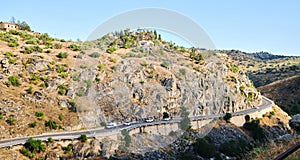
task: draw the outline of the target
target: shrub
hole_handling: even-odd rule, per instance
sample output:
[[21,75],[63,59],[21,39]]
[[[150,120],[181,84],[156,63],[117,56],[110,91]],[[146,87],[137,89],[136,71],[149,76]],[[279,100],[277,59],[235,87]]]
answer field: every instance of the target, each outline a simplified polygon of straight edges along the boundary
[[107,48],[106,52],[109,53],[114,53],[112,52],[116,51],[116,47],[112,46],[108,47],[110,48]]
[[168,68],[169,64],[168,62],[164,62],[160,65],[163,67]]
[[33,123],[29,123],[28,126],[32,128],[36,127],[37,123],[36,125],[36,122],[31,122]]
[[40,111],[36,111],[38,112],[35,112],[35,116],[39,118],[40,118],[44,117],[44,113]]
[[226,113],[224,117],[224,120],[228,123],[229,123],[231,118],[232,118],[232,114],[230,113]]
[[237,81],[236,77],[232,76],[231,77],[231,81],[237,83]]
[[100,57],[100,53],[96,52],[94,52],[88,55],[91,57],[96,58]]
[[33,92],[33,87],[31,86],[26,90],[28,94],[32,94]]
[[60,114],[58,118],[61,122],[63,119],[63,115]]
[[54,43],[52,46],[53,49],[62,49],[62,44],[60,43]]
[[75,44],[71,44],[68,48],[69,48],[74,51],[79,51],[80,50],[80,46],[79,46]]
[[54,141],[52,137],[48,137],[47,141],[49,142],[53,142]]
[[143,61],[141,64],[142,66],[147,67],[148,65],[146,61]]
[[275,115],[275,112],[273,111],[270,112],[271,115]]
[[241,92],[243,92],[245,88],[244,86],[240,86],[240,88],[239,88]]
[[50,128],[51,129],[57,129],[57,125],[56,121],[52,120],[47,121],[45,122],[45,126]]
[[185,130],[189,130],[191,127],[191,122],[188,116],[189,116],[189,112],[188,112],[186,107],[182,106],[180,108],[180,115],[182,118],[182,119],[179,124],[180,129]]
[[98,69],[100,72],[104,70],[105,67],[104,64],[99,64],[98,67]]
[[163,112],[163,118],[169,118],[169,114],[167,112]]
[[16,60],[15,60],[11,58],[10,57],[8,63],[11,64],[15,64]]
[[37,39],[33,39],[29,40],[24,43],[29,44],[37,45],[39,43]]
[[5,52],[5,54],[3,54],[7,57],[14,57],[15,55],[11,52]]
[[30,75],[30,81],[35,81],[39,79],[40,78],[39,75],[35,74],[31,74],[33,75]]
[[10,76],[9,78],[8,76],[9,84],[10,84],[14,86],[20,86],[21,84],[21,83],[18,77],[16,76]]
[[87,140],[87,136],[85,134],[81,134],[81,137],[80,135],[79,139],[81,142],[86,142]]
[[178,71],[183,75],[187,74],[186,73],[186,69],[184,68],[182,68]]
[[78,74],[74,74],[72,77],[73,81],[79,81],[79,75]]
[[250,116],[249,115],[245,115],[245,121],[248,122],[250,121]]
[[65,150],[64,151],[65,154],[69,153],[72,149],[72,147],[73,146],[69,145],[61,148],[63,149],[61,150]]
[[63,84],[59,84],[58,87],[59,91],[57,92],[61,95],[65,95],[67,91],[67,87]]
[[61,52],[56,56],[61,59],[65,58],[69,57],[68,56],[67,52]]
[[10,125],[14,125],[16,120],[12,117],[9,117],[6,122]]
[[61,72],[59,76],[63,78],[64,78],[68,77],[68,73],[64,72]]
[[125,146],[128,147],[129,147],[131,142],[131,138],[128,131],[125,129],[124,128],[121,132],[124,137],[125,142]]
[[43,145],[41,140],[34,140],[33,138],[29,138],[25,144],[24,145],[25,148],[21,150],[21,152],[22,154],[31,158],[33,158],[34,154],[37,153],[44,152],[45,150],[45,146]]
[[206,137],[202,138],[200,138],[196,140],[196,141],[193,145],[195,152],[201,156],[201,157],[206,158],[210,158],[214,157],[217,153],[215,147],[212,143],[210,138]]

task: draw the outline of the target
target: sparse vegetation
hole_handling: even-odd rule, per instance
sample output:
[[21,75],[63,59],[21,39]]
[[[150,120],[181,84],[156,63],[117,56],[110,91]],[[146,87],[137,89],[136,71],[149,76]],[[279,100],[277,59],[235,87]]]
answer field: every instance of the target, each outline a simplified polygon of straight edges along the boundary
[[61,52],[56,56],[61,59],[65,58],[69,57],[68,56],[67,52]]
[[99,58],[100,57],[100,53],[96,52],[94,52],[88,55],[91,57],[94,58]]
[[180,129],[185,130],[189,130],[191,127],[191,122],[189,117],[187,116],[189,116],[189,112],[188,112],[186,107],[182,106],[180,108],[180,114],[182,118],[182,119],[179,124]]
[[81,134],[81,135],[78,139],[82,142],[86,142],[87,140],[87,136],[85,134]]
[[45,127],[49,127],[51,129],[57,129],[58,126],[57,125],[56,121],[52,120],[47,121],[45,123]]
[[10,85],[10,84],[14,86],[20,86],[21,84],[20,80],[19,80],[18,76],[11,76],[9,77],[8,78],[8,85]]
[[232,118],[232,114],[230,113],[226,113],[224,117],[224,120],[228,123],[229,123],[231,118]]

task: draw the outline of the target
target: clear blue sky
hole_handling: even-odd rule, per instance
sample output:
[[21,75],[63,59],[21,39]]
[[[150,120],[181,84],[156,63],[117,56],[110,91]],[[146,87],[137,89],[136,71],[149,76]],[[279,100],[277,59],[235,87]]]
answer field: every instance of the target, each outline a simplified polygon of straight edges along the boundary
[[267,51],[275,54],[294,55],[300,55],[300,1],[292,0],[287,1],[279,0],[253,0],[249,1],[235,0],[229,0],[227,1],[219,0],[202,1],[194,0],[123,0],[95,1],[84,0],[79,1],[55,0],[48,1],[32,0],[23,1],[19,0],[14,0],[10,1],[6,0],[1,2],[0,9],[0,20],[5,21],[9,21],[13,15],[17,19],[26,21],[34,31],[45,32],[55,37],[75,40],[78,38],[82,40],[86,39],[90,32],[103,22],[114,16],[129,10],[148,7],[156,7],[174,10],[179,12],[193,19],[207,31],[218,49],[237,49],[248,52]]

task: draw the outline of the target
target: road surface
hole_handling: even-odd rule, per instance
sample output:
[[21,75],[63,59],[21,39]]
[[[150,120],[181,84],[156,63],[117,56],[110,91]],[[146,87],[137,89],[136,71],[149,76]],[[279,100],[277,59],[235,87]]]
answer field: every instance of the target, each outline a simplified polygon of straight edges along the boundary
[[[120,125],[115,127],[116,128],[109,129],[99,128],[87,130],[77,131],[64,132],[52,133],[45,133],[41,135],[37,135],[20,138],[16,138],[1,140],[0,143],[0,148],[4,147],[8,147],[21,144],[25,144],[29,137],[45,141],[46,140],[50,137],[54,140],[71,139],[75,139],[79,137],[83,134],[87,135],[87,137],[103,136],[108,135],[119,134],[122,129],[126,129],[130,130],[138,127],[152,125],[156,125],[168,123],[176,123],[180,122],[181,118],[175,118],[168,121],[161,120],[152,122],[151,123],[143,122],[137,122],[133,123],[129,126]],[[274,102],[266,97],[262,96],[262,104],[254,108],[241,111],[232,113],[232,116],[244,115],[273,106]],[[212,119],[223,117],[226,115],[224,114],[218,114],[216,115],[211,115],[201,116],[191,117],[190,119],[193,121],[197,120]]]

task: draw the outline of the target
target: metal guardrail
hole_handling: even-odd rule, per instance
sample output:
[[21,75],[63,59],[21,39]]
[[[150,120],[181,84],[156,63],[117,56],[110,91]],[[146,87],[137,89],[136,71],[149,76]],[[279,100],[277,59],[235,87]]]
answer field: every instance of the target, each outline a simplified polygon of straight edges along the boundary
[[283,160],[284,159],[296,151],[300,148],[300,142],[298,142],[298,143],[287,150],[283,153],[279,155],[279,156],[274,159],[275,160]]

